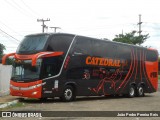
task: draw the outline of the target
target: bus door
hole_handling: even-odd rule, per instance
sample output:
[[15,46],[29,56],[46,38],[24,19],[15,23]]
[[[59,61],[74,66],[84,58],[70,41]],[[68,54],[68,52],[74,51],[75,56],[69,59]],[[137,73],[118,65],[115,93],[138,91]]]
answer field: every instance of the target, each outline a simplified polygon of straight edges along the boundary
[[53,94],[55,87],[55,81],[53,76],[55,76],[59,74],[62,64],[62,56],[52,56],[54,57],[49,57],[43,58],[41,73],[41,78],[47,83],[43,88],[43,97],[49,97],[53,96]]

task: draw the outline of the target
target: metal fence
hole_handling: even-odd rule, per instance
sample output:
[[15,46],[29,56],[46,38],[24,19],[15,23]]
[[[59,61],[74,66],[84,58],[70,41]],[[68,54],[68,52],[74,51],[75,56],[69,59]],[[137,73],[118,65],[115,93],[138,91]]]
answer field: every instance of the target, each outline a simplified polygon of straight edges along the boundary
[[0,96],[8,95],[9,93],[9,85],[12,72],[12,66],[10,65],[4,65],[0,64]]

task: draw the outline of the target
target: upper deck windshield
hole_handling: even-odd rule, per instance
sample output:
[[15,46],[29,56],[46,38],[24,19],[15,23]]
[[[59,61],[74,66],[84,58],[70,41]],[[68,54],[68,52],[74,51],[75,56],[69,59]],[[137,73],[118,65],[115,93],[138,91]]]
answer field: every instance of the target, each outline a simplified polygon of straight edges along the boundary
[[49,36],[50,35],[45,34],[43,35],[36,35],[26,36],[21,43],[18,48],[17,51],[18,54],[29,53],[35,53],[43,50],[47,41],[47,40]]
[[40,78],[40,74],[41,62],[43,60],[39,59],[38,58],[37,64],[36,66],[32,66],[31,64],[31,60],[27,60],[21,61],[19,60],[15,61],[14,66],[13,64],[12,77],[11,79],[14,80],[23,81],[27,81],[36,80]]

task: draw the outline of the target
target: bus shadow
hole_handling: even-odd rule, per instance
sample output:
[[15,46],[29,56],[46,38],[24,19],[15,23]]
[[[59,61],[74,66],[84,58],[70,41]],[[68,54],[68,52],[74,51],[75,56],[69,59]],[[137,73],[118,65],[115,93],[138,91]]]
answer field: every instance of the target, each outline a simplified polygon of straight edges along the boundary
[[[149,97],[154,97],[154,95],[148,94],[143,97],[139,97],[129,98],[126,96],[89,96],[77,97],[75,101],[71,101],[74,102],[89,101],[102,100],[103,102],[103,100],[118,99],[135,99],[133,98],[137,99]],[[28,98],[18,98],[19,102],[27,103],[32,104],[47,103],[67,103],[69,102],[64,102],[59,99],[60,98],[50,98],[42,100],[38,99]]]

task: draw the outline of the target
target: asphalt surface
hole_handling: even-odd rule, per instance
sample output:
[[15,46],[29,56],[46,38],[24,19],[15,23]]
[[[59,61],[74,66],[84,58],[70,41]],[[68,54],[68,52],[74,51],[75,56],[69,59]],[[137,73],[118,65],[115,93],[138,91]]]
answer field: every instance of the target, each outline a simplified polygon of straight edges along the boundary
[[[20,102],[25,106],[18,107],[14,107],[6,110],[9,111],[160,111],[160,88],[159,86],[159,91],[155,93],[150,94],[146,94],[145,97],[136,97],[132,98],[120,97],[79,97],[73,102],[62,102],[58,99],[49,99],[46,101],[42,101],[30,99],[21,100]],[[71,119],[76,120],[95,120],[100,119],[104,120],[109,119],[114,120],[118,120],[122,119],[127,120],[160,120],[160,116],[158,117],[128,117],[130,118],[122,117],[67,117],[59,117],[51,118],[53,117],[43,118],[34,118],[34,119],[34,120],[38,119],[47,120],[64,120],[62,119],[69,120]],[[17,120],[17,118],[4,118],[0,118],[1,119],[8,120],[10,119]],[[19,119],[23,119],[32,120],[33,118],[18,118]]]

